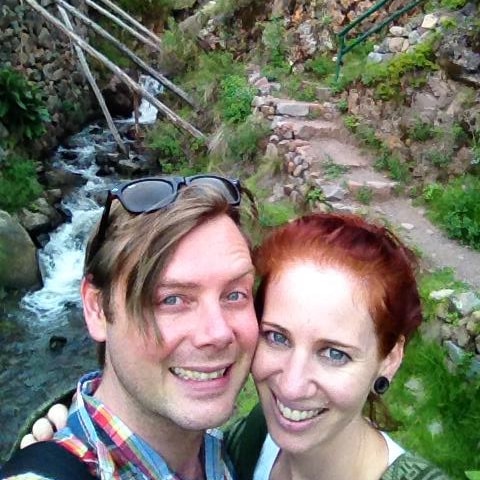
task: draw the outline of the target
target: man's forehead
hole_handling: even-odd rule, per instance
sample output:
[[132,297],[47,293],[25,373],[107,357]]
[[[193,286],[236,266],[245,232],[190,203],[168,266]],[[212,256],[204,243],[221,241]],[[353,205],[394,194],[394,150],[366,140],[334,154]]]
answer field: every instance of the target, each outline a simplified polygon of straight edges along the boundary
[[179,243],[164,271],[164,279],[170,281],[187,281],[189,277],[196,282],[203,277],[208,277],[214,274],[232,276],[230,277],[242,276],[253,270],[250,251],[247,241],[236,224],[226,215],[221,215],[196,227],[186,235]]

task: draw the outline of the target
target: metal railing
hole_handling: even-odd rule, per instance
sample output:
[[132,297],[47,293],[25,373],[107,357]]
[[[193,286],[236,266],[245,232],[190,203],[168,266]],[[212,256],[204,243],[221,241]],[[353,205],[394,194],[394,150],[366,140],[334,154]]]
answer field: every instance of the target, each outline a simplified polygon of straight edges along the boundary
[[336,69],[335,80],[337,81],[340,73],[343,57],[355,47],[366,40],[368,37],[377,32],[390,23],[405,13],[409,11],[425,0],[414,0],[405,6],[390,15],[379,23],[375,25],[355,38],[349,41],[347,46],[346,37],[349,32],[367,18],[387,4],[394,0],[381,0],[340,31],[337,35],[339,39],[339,45],[336,63]]

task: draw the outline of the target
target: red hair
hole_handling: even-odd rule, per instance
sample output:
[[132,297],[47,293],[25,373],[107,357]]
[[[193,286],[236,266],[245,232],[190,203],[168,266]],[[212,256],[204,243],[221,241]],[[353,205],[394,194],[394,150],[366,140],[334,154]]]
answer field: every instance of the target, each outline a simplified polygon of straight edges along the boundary
[[357,216],[351,215],[318,213],[304,216],[292,222],[274,230],[254,253],[254,262],[261,280],[256,299],[257,318],[262,319],[265,292],[270,280],[294,261],[313,261],[321,266],[340,268],[352,274],[365,293],[368,309],[374,323],[379,345],[379,354],[382,359],[388,354],[402,335],[408,340],[422,320],[420,300],[415,277],[415,269],[417,265],[414,254],[388,229],[368,222]]

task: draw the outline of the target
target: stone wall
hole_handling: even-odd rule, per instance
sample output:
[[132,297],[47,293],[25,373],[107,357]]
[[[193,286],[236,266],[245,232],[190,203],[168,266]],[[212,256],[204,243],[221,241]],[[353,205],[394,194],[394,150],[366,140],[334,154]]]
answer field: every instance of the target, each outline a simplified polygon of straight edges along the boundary
[[[14,0],[2,0],[0,7],[0,68],[10,66],[21,72],[39,87],[43,93],[52,122],[47,126],[47,133],[39,142],[37,153],[43,153],[56,146],[65,135],[79,130],[88,117],[94,113],[96,106],[93,101],[89,86],[78,66],[74,52],[67,37],[44,19],[27,4]],[[50,0],[39,0],[39,3],[58,18],[58,13],[54,2]],[[85,10],[84,0],[77,0],[70,2],[75,6]],[[76,30],[84,36],[86,31],[82,25]]]

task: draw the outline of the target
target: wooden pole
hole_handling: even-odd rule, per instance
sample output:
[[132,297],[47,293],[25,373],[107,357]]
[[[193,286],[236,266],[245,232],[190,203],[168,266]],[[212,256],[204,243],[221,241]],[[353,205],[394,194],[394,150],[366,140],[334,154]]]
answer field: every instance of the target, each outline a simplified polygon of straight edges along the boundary
[[155,43],[148,38],[142,35],[118,18],[102,7],[98,5],[91,0],[85,0],[85,3],[89,6],[93,8],[126,30],[134,36],[157,51],[161,53],[162,51],[161,46]]
[[41,14],[44,18],[54,25],[84,50],[102,63],[126,83],[130,87],[153,105],[165,115],[167,119],[177,126],[182,128],[196,138],[206,140],[206,136],[192,125],[177,115],[169,108],[140,86],[118,67],[106,57],[92,47],[80,37],[66,27],[55,17],[42,7],[34,0],[23,0],[27,3],[35,10]]
[[[82,68],[96,97],[107,122],[109,128],[113,136],[121,151],[128,157],[128,151],[120,136],[111,116],[101,92],[97,85],[89,67],[84,54],[82,50],[79,46],[72,42]],[[60,5],[56,5],[61,15],[66,26],[73,31],[73,26],[71,23],[67,13]]]
[[102,0],[100,1],[106,5],[125,19],[127,20],[139,30],[145,34],[145,35],[149,36],[151,40],[161,45],[161,39],[151,31],[131,16],[125,12],[125,11],[109,0]]
[[96,23],[91,20],[77,9],[63,0],[56,0],[62,7],[81,20],[87,25],[104,38],[105,38],[115,45],[118,49],[133,61],[149,75],[154,78],[185,101],[194,108],[198,108],[194,101],[188,96],[188,94],[174,84],[164,76],[150,66],[139,57],[126,46],[120,42],[112,35]]

